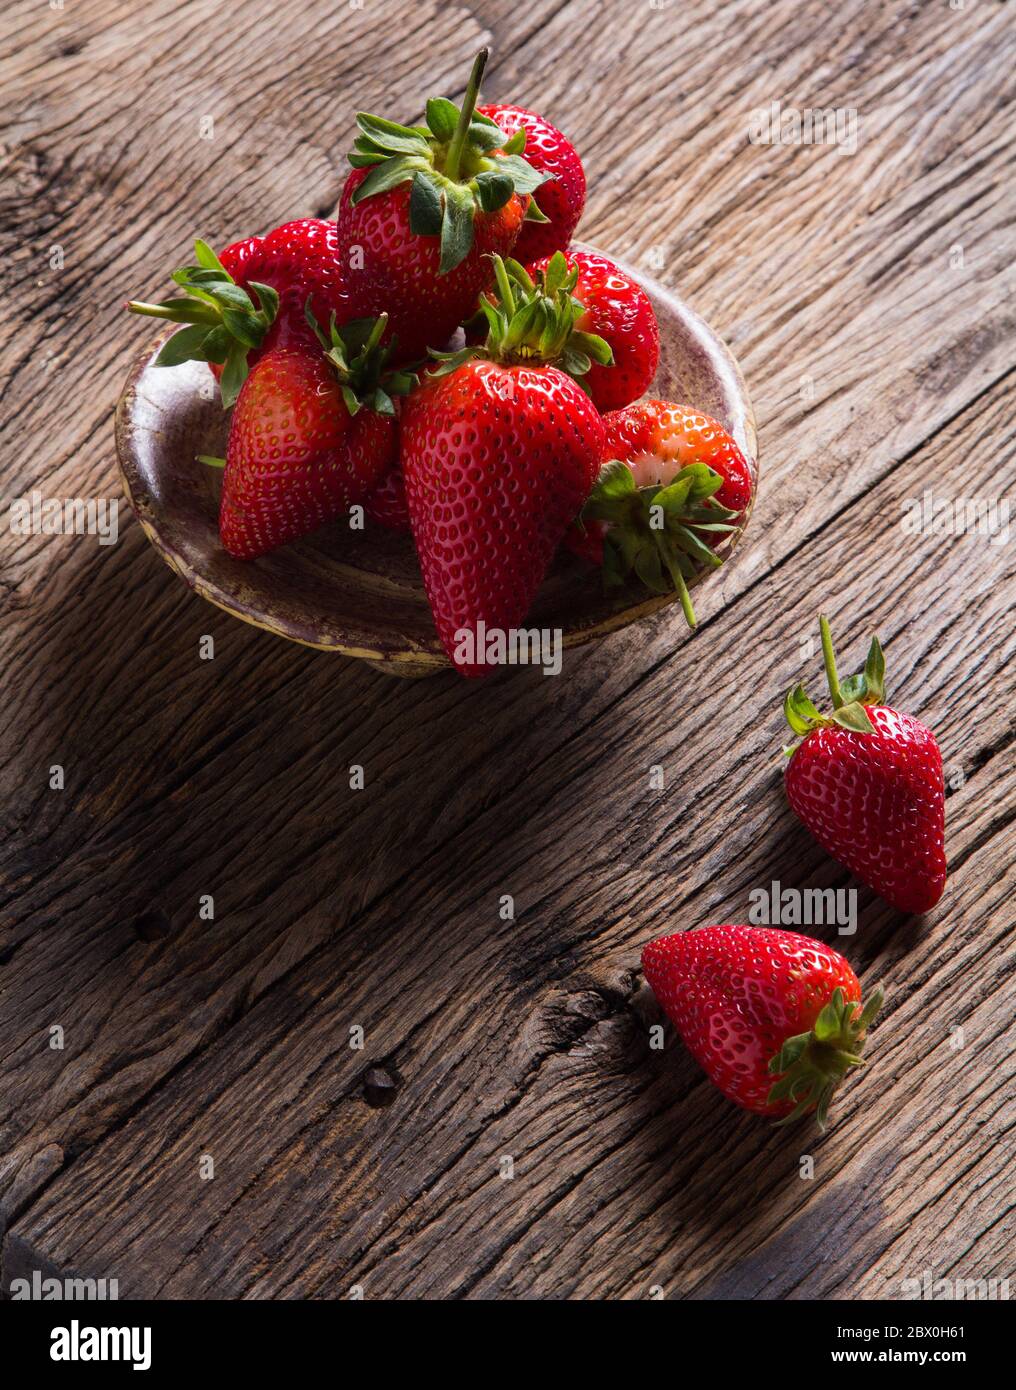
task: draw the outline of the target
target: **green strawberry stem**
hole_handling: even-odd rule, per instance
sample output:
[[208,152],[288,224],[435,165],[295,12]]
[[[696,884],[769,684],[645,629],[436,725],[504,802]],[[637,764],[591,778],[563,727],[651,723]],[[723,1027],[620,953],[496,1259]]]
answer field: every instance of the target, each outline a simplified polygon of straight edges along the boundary
[[180,323],[198,323],[205,322],[211,325],[216,325],[221,321],[220,316],[211,306],[204,308],[196,304],[189,306],[183,318],[183,309],[166,304],[156,304],[137,301],[127,301],[125,306],[129,312]]
[[667,544],[663,532],[653,531],[652,536],[665,566],[673,581],[688,627],[695,630],[697,621],[686,581],[677,564],[672,548]]
[[580,514],[579,525],[584,530],[589,523],[607,523],[603,541],[602,566],[605,590],[615,588],[634,578],[657,594],[676,592],[689,627],[697,626],[688,584],[703,566],[715,567],[723,563],[707,543],[711,535],[733,531],[736,513],[716,502],[714,495],[724,484],[720,473],[699,462],[679,468],[673,482],[638,486],[629,464],[617,459],[606,462]]
[[[238,286],[207,242],[195,240],[195,264],[178,268],[171,277],[184,293],[158,304],[128,300],[127,311],[184,325],[164,343],[153,365],[175,366],[192,359],[221,365],[220,392],[224,407],[233,405],[248,373],[248,352],[260,347],[279,310],[279,294],[273,287],[252,280],[246,288]],[[256,301],[252,299],[248,290],[254,290]]]
[[563,255],[558,251],[535,282],[517,262],[491,255],[496,289],[481,296],[480,308],[489,329],[484,343],[447,354],[431,349],[429,354],[440,363],[430,374],[437,376],[447,374],[475,356],[509,365],[552,365],[561,369],[586,390],[582,379],[593,363],[612,365],[614,356],[608,343],[599,336],[577,330],[576,324],[586,310],[573,294],[577,279],[577,269],[570,270]]
[[819,620],[824,661],[830,693],[834,709],[839,709],[845,704],[838,679],[830,627],[828,620],[823,614]]
[[510,280],[503,259],[498,255],[494,255],[493,260],[496,284],[501,302],[509,320],[515,315],[517,307]]
[[868,1027],[882,1005],[884,994],[880,984],[872,992],[863,1007],[856,1001],[846,1001],[842,987],[837,988],[816,1019],[811,1031],[787,1038],[777,1054],[770,1059],[767,1070],[776,1078],[767,1098],[770,1104],[790,1100],[794,1109],[777,1123],[783,1126],[814,1108],[819,1130],[825,1132],[828,1106],[837,1085],[850,1070],[865,1063],[861,1056]]
[[305,319],[318,340],[337,377],[346,408],[353,417],[363,405],[380,414],[394,416],[393,395],[407,395],[419,383],[416,373],[408,368],[389,367],[389,361],[396,348],[396,339],[381,347],[381,341],[389,322],[387,312],[374,319],[351,320],[340,327],[333,310],[327,331],[318,324],[312,309],[312,297],[308,296],[304,309]]
[[[872,638],[863,673],[851,676],[841,682],[838,677],[829,623],[825,616],[819,617],[824,663],[833,707],[831,715],[824,715],[812,702],[801,683],[792,688],[784,699],[784,712],[787,722],[795,734],[802,738],[814,730],[835,725],[858,734],[872,734],[876,731],[865,707],[883,703],[885,662],[878,636]],[[793,743],[783,748],[787,758],[792,756],[799,744]]]
[[464,145],[479,94],[480,83],[489,55],[489,49],[483,48],[478,53],[473,65],[453,137],[449,145],[444,167],[444,172],[449,179],[457,180]]

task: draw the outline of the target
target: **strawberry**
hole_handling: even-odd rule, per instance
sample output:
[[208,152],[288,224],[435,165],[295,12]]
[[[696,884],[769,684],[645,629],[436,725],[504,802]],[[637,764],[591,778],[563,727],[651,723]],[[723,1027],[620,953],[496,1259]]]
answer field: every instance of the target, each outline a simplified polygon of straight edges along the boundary
[[390,348],[378,347],[386,326],[383,316],[372,324],[350,324],[340,331],[332,320],[329,337],[320,332],[309,308],[307,319],[327,350],[302,344],[274,348],[259,356],[239,392],[230,427],[219,519],[220,535],[225,549],[236,558],[250,559],[316,530],[368,496],[397,456],[397,425],[391,392],[405,393],[416,380],[406,373],[385,373]]
[[408,509],[426,588],[440,638],[457,669],[465,676],[481,676],[491,668],[478,650],[480,627],[508,634],[524,619],[556,548],[587,495],[598,470],[604,427],[595,407],[573,378],[552,364],[571,337],[576,309],[568,291],[562,287],[553,300],[512,285],[502,260],[494,258],[500,301],[484,301],[489,331],[485,346],[444,355],[406,402],[402,413],[401,456]]
[[749,461],[723,426],[689,407],[658,400],[644,400],[604,415],[605,437],[602,471],[579,519],[565,538],[570,549],[603,569],[604,586],[608,591],[627,582],[633,575],[656,593],[676,589],[690,627],[696,624],[687,584],[705,566],[716,568],[723,562],[716,549],[742,521],[753,494]]
[[828,621],[824,616],[820,620],[824,658],[833,709],[831,715],[822,715],[799,685],[789,692],[783,705],[787,721],[802,741],[789,752],[784,782],[790,806],[823,848],[900,912],[921,913],[933,908],[943,893],[947,870],[944,845],[944,780],[941,754],[933,733],[919,721],[884,704],[884,657],[877,636],[872,641],[863,673],[839,682]]
[[318,219],[304,219],[282,225],[264,237],[250,237],[225,248],[220,259],[204,241],[195,242],[196,264],[175,270],[172,278],[190,298],[175,298],[155,305],[132,301],[126,306],[133,312],[191,325],[168,339],[155,365],[173,365],[192,359],[208,361],[220,384],[224,406],[234,403],[247,374],[262,352],[300,344],[310,347],[315,341],[303,313],[309,300],[314,315],[327,323],[334,312],[340,324],[352,318],[344,293],[337,254],[336,224]]
[[540,187],[539,200],[540,210],[547,220],[543,222],[531,220],[525,222],[514,249],[515,258],[526,263],[551,255],[556,250],[566,251],[578,224],[585,204],[586,180],[582,163],[574,146],[557,128],[538,114],[518,106],[506,104],[492,104],[478,107],[478,113],[493,121],[509,138],[522,129],[525,133],[525,154],[527,162],[549,180]]
[[883,1001],[881,986],[873,990],[863,1008],[860,984],[846,959],[824,943],[790,931],[726,924],[666,936],[648,943],[641,956],[646,979],[685,1044],[713,1082],[733,1102],[750,1111],[789,1120],[814,1110],[820,1130],[826,1127],[828,1104],[837,1085],[852,1068],[860,1065],[866,1031]]
[[406,500],[404,478],[401,468],[396,464],[385,476],[364,502],[365,514],[369,520],[388,529],[405,532],[411,529]]
[[545,179],[522,156],[526,136],[521,130],[509,139],[495,123],[474,110],[487,55],[486,48],[477,56],[461,109],[442,97],[427,101],[425,127],[406,127],[360,112],[356,118],[361,133],[349,158],[354,167],[347,179],[337,214],[339,244],[353,317],[388,313],[404,357],[420,357],[428,346],[444,347],[460,322],[474,310],[478,296],[492,281],[490,254],[507,254],[516,242],[525,216],[539,216],[530,196]]
[[234,281],[242,286],[246,286],[249,281],[257,276],[261,259],[261,251],[265,238],[258,236],[252,236],[231,244],[224,248],[219,256],[220,263]]
[[[576,325],[579,329],[603,338],[611,346],[613,359],[610,368],[594,363],[583,382],[600,411],[615,410],[628,405],[647,390],[657,371],[660,350],[659,329],[651,301],[640,285],[608,258],[591,252],[572,250],[565,253],[569,269],[578,272],[574,295],[587,309]],[[534,278],[548,268],[549,262],[545,257],[528,268]]]
[[[288,322],[289,333],[309,342],[305,309],[309,298],[313,314],[319,322],[328,323],[333,312],[340,326],[353,318],[344,288],[338,249],[338,232],[335,222],[314,218],[306,218],[281,225],[263,239],[257,264],[257,278],[277,289],[281,298],[279,319]],[[265,347],[273,346],[278,340],[269,336]]]

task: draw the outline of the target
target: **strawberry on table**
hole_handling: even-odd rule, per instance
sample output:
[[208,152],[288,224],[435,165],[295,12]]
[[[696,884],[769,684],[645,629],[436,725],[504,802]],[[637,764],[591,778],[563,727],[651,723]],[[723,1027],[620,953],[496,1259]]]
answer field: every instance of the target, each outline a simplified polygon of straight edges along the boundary
[[494,121],[509,138],[521,130],[525,132],[525,156],[528,163],[549,180],[539,188],[539,209],[547,221],[526,220],[512,254],[520,261],[527,263],[568,247],[581,217],[586,197],[586,178],[580,158],[573,144],[554,126],[540,115],[521,107],[508,104],[491,104],[478,107],[478,113]]
[[220,534],[225,549],[236,558],[251,559],[307,534],[336,519],[353,504],[363,502],[397,458],[397,425],[392,393],[406,393],[416,380],[407,373],[386,371],[390,349],[378,346],[387,325],[383,317],[372,323],[358,322],[338,329],[333,318],[328,336],[320,332],[308,309],[308,321],[321,338],[321,345],[279,347],[261,354],[239,392],[230,426],[219,518]]
[[[641,286],[611,260],[599,254],[573,249],[565,253],[568,268],[576,272],[575,296],[585,307],[586,312],[578,321],[577,328],[601,337],[611,346],[613,360],[610,368],[594,363],[583,382],[600,411],[620,409],[638,398],[648,389],[657,371],[660,350],[659,329],[651,301]],[[550,265],[545,257],[528,268],[534,279]]]
[[479,294],[492,282],[490,255],[509,253],[518,238],[525,217],[540,216],[531,196],[545,179],[523,156],[525,131],[508,138],[496,124],[475,110],[480,81],[488,53],[484,48],[475,61],[461,109],[443,97],[429,100],[426,106],[426,127],[407,127],[362,112],[356,117],[361,133],[349,158],[354,167],[347,179],[337,214],[339,246],[353,316],[368,316],[388,312],[404,358],[421,356],[428,347],[443,348],[461,321],[474,311]]
[[597,472],[603,443],[603,423],[591,401],[572,377],[553,364],[565,353],[574,372],[592,352],[602,354],[606,346],[584,337],[572,348],[576,308],[568,290],[560,286],[552,298],[512,283],[500,258],[494,260],[500,299],[483,303],[489,329],[485,345],[444,355],[404,404],[401,420],[401,459],[411,525],[438,634],[457,669],[465,676],[481,676],[491,669],[486,662],[465,657],[462,636],[476,638],[480,624],[506,633],[522,623],[560,540],[586,498]]
[[947,869],[944,844],[944,780],[941,754],[933,733],[916,719],[884,704],[884,658],[878,638],[873,637],[863,674],[839,681],[828,620],[823,615],[820,625],[824,658],[833,710],[826,716],[813,705],[800,684],[788,693],[783,707],[788,723],[802,741],[790,750],[784,783],[791,807],[823,848],[900,912],[922,913],[934,907],[944,891]]
[[738,1105],[756,1113],[789,1120],[814,1111],[819,1128],[825,1130],[829,1103],[837,1085],[849,1071],[860,1065],[867,1030],[883,1000],[881,987],[876,988],[863,1006],[860,983],[846,959],[821,941],[780,929],[725,924],[663,937],[646,945],[641,962],[647,981],[688,1049],[722,1093]]
[[720,423],[685,405],[649,398],[603,416],[605,431],[602,471],[578,521],[565,538],[570,549],[602,568],[605,589],[617,588],[634,577],[656,593],[676,589],[690,627],[696,624],[687,584],[703,566],[718,567],[723,561],[715,549],[740,525],[753,493],[749,463],[732,437]]

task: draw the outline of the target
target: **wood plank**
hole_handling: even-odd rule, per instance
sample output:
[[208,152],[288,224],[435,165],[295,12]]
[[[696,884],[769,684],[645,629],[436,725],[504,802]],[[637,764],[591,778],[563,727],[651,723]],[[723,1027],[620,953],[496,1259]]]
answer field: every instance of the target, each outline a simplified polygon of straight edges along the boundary
[[[1005,433],[1016,391],[1010,380],[799,552],[794,568],[812,579],[760,608],[756,592],[739,599],[707,637],[708,656],[683,674],[682,705],[698,717],[674,720],[674,672],[666,663],[457,837],[454,853],[431,857],[404,898],[396,891],[263,999],[217,1046],[163,1086],[147,1106],[52,1184],[9,1238],[10,1271],[44,1258],[63,1268],[117,1276],[130,1292],[180,1297],[336,1297],[360,1283],[370,1296],[647,1296],[651,1284],[683,1297],[899,1296],[899,1282],[934,1264],[939,1276],[989,1278],[1009,1273],[1012,1227],[1006,1184],[989,1180],[1009,1162],[1012,972],[1014,722],[1003,676],[1016,644],[1010,625],[1014,564],[1011,548],[976,543],[985,593],[959,624],[942,633],[919,620],[940,592],[959,592],[975,551],[962,537],[892,536],[857,582],[844,584],[853,554],[930,476],[980,496],[1016,478],[1011,440],[1003,460],[983,445]],[[955,787],[949,799],[950,890],[927,920],[904,919],[862,889],[859,935],[843,946],[869,985],[882,978],[891,999],[872,1042],[870,1071],[844,1091],[830,1135],[775,1131],[725,1105],[675,1043],[662,1056],[647,1049],[647,1025],[660,1017],[637,983],[638,949],[654,930],[744,917],[751,886],[849,883],[792,820],[777,780],[779,695],[801,668],[796,643],[813,628],[814,594],[828,594],[833,615],[861,630],[880,608],[893,697],[936,728]],[[770,664],[746,705],[739,670],[765,611]],[[374,1109],[363,1083],[370,1066],[387,1068],[396,1082],[391,1105]],[[647,792],[648,749],[668,773],[665,793]],[[515,894],[518,920],[498,922],[500,893]],[[205,1152],[216,1160],[215,1181],[200,1182],[196,1164]],[[814,1182],[798,1177],[802,1147],[817,1163]],[[350,1026],[366,1028],[365,1052],[348,1048]],[[727,710],[723,733],[698,711]],[[955,1025],[964,1028],[963,1052],[950,1051]],[[499,1177],[502,1156],[513,1157],[515,1177]]]
[[[151,290],[196,229],[218,240],[334,204],[356,105],[414,116],[420,93],[442,85],[454,96],[471,51],[494,38],[489,96],[516,96],[560,119],[583,150],[592,180],[584,236],[635,257],[661,251],[662,271],[733,343],[755,392],[762,426],[763,492],[743,554],[698,600],[705,621],[694,646],[671,618],[646,624],[569,659],[562,682],[501,678],[480,692],[446,682],[402,686],[246,631],[194,598],[156,561],[133,524],[115,547],[0,533],[0,700],[10,716],[0,740],[5,796],[0,856],[0,1232],[55,1177],[203,1056],[264,1004],[259,1021],[338,943],[355,963],[393,920],[443,921],[464,885],[487,902],[505,871],[473,829],[513,845],[526,816],[533,900],[544,903],[510,983],[513,1002],[535,1009],[551,961],[564,980],[574,958],[626,999],[626,986],[595,958],[598,913],[616,919],[615,865],[646,876],[643,836],[654,858],[680,848],[667,882],[681,884],[696,852],[724,885],[749,871],[731,851],[732,822],[685,798],[659,822],[634,784],[607,806],[596,799],[606,740],[620,743],[634,767],[684,761],[689,719],[674,719],[673,698],[718,701],[702,674],[724,644],[751,649],[755,685],[770,658],[794,674],[771,618],[798,577],[801,544],[845,526],[855,572],[866,575],[883,527],[850,524],[857,500],[892,485],[904,462],[1003,374],[1012,319],[1004,115],[1012,96],[1012,36],[1002,7],[825,6],[751,3],[605,10],[590,43],[576,43],[576,5],[402,6],[379,0],[366,9],[247,0],[242,30],[220,36],[215,69],[185,64],[214,21],[216,5],[83,0],[71,7],[15,6],[0,21],[13,40],[0,63],[10,116],[0,168],[0,258],[8,294],[0,299],[0,371],[8,495],[114,496],[111,405],[144,326],[125,322],[118,306],[127,291]],[[899,689],[955,727],[962,714],[943,682],[969,648],[954,629],[970,577],[956,567],[951,591],[925,586],[923,608],[894,572],[872,591],[839,590],[859,624],[896,605],[916,664],[898,671]],[[775,97],[802,105],[857,105],[863,132],[859,151],[748,145],[747,113]],[[989,657],[975,759],[1007,736],[1002,665]],[[727,743],[746,737],[743,671],[717,717]],[[950,659],[940,668],[908,625],[939,614]],[[622,914],[645,923],[668,906],[640,879]],[[1007,422],[994,410],[972,436],[991,458]],[[461,979],[463,1019],[480,1006],[489,977],[476,965],[476,998]],[[379,25],[399,34],[399,64],[376,44]],[[347,789],[351,761],[369,769],[365,794]],[[420,995],[446,998],[446,982],[421,973]],[[46,789],[52,763],[67,766],[67,790]],[[215,894],[216,924],[198,921],[197,901]],[[296,995],[288,1021],[315,1005],[315,991]],[[215,635],[216,661],[197,660],[203,633]],[[987,600],[998,623],[1006,613],[1004,588]],[[46,1046],[54,1024],[66,1029],[64,1052]],[[215,115],[215,140],[201,141],[198,120]],[[64,247],[65,269],[49,268],[53,245]]]

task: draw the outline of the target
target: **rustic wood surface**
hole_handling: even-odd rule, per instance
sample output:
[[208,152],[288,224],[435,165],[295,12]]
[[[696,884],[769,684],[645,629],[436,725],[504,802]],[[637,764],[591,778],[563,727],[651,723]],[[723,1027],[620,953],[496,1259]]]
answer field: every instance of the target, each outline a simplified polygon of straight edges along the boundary
[[[0,19],[5,121],[0,209],[3,499],[117,496],[111,417],[124,375],[150,330],[121,313],[127,293],[153,293],[197,230],[216,242],[335,206],[356,107],[416,120],[422,93],[459,94],[474,49],[491,42],[488,98],[521,100],[560,122],[582,150],[591,182],[583,236],[649,269],[701,312],[739,355],[761,426],[762,488],[750,530],[732,564],[696,593],[701,629],[690,637],[673,609],[570,655],[558,680],[518,671],[472,686],[448,676],[406,683],[247,628],[186,591],[125,514],[119,541],[1,533],[0,608],[0,1216],[4,1283],[34,1270],[119,1279],[121,1297],[449,1297],[900,1298],[906,1278],[997,1279],[1014,1276],[1012,948],[1016,865],[1013,681],[1016,542],[902,532],[902,503],[923,495],[1013,497],[1012,112],[1015,64],[1011,7],[985,0],[639,4],[247,0],[242,10],[207,0],[14,0]],[[850,884],[792,819],[779,788],[780,698],[791,680],[820,666],[803,647],[822,604],[854,654],[876,624],[887,648],[891,697],[937,730],[948,771],[949,889],[927,919],[903,919],[862,888],[857,936],[831,939],[889,996],[864,1075],[843,1088],[828,1135],[772,1129],[725,1104],[670,1035],[663,1053],[648,1045],[657,1012],[638,975],[639,948],[653,933],[746,917],[752,887]],[[749,143],[750,112],[769,103],[858,110],[858,148]]]

